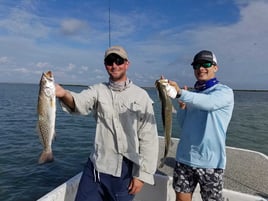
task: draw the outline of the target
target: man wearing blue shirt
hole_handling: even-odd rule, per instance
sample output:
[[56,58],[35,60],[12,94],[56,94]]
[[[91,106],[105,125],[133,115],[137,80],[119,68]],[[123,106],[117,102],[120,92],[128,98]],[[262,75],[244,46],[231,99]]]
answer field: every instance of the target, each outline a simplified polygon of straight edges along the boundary
[[177,149],[176,160],[176,165],[174,169],[174,181],[173,186],[176,192],[176,201],[188,201],[192,200],[192,195],[197,185],[200,184],[200,191],[202,199],[208,201],[216,200],[219,201],[223,200],[222,192],[223,188],[223,176],[226,163],[226,154],[225,147],[226,133],[232,114],[234,103],[234,99],[233,90],[227,86],[220,83],[215,76],[218,69],[217,60],[213,52],[207,50],[203,50],[196,54],[191,65],[192,65],[197,82],[195,84],[193,92],[186,89],[181,89],[177,83],[169,80],[169,84],[175,88],[177,92],[177,97],[179,100],[180,108],[178,112],[178,117],[181,128],[180,141]]

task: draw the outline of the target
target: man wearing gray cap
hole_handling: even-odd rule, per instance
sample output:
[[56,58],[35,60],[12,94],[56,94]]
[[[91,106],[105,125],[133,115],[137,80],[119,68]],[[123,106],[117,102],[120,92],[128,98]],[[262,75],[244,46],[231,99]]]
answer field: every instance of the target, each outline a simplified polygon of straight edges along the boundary
[[177,150],[176,157],[176,165],[174,169],[173,186],[176,192],[176,201],[191,201],[193,193],[198,183],[200,186],[200,192],[203,201],[223,201],[222,191],[223,189],[223,176],[226,163],[226,156],[225,147],[226,133],[232,114],[234,103],[234,99],[233,90],[227,86],[219,82],[216,77],[216,73],[219,69],[216,57],[213,52],[206,50],[202,50],[196,54],[191,64],[193,68],[195,76],[197,80],[192,91],[188,91],[186,87],[183,90],[175,81],[169,81],[169,83],[176,91],[180,106],[178,113],[178,119],[181,127],[180,140]]
[[80,181],[75,201],[132,201],[135,194],[139,192],[143,186],[144,182],[154,185],[154,180],[153,176],[156,170],[158,155],[158,133],[152,104],[153,102],[145,90],[137,86],[128,78],[126,73],[130,63],[127,53],[121,46],[112,46],[105,51],[104,60],[104,64],[109,77],[109,81],[93,85],[79,93],[68,91],[57,85],[56,88],[56,95],[60,101],[64,111],[75,114],[87,115],[92,112],[96,120],[96,127],[95,140],[93,150],[85,167]]

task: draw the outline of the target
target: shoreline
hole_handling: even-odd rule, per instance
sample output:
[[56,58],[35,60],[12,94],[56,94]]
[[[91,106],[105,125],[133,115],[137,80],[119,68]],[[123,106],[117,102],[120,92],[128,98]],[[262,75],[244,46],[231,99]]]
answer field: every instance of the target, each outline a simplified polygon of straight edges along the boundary
[[[237,91],[254,92],[268,92],[268,89],[233,89],[233,91]],[[61,83],[57,83],[63,86],[80,87],[87,87],[91,85],[77,84],[73,84]],[[17,84],[34,85],[39,85],[39,83],[23,83],[17,82],[19,83],[13,82],[0,82],[0,84]],[[141,88],[146,89],[153,89],[156,87],[152,86],[140,86]],[[193,87],[189,87],[189,90],[193,89]]]

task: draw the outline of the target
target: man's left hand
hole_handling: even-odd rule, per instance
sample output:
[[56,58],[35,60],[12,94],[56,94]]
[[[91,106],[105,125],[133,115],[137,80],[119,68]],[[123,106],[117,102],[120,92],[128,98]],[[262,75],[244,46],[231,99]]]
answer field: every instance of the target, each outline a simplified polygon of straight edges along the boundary
[[130,181],[129,190],[129,194],[133,194],[134,195],[140,192],[144,184],[144,182],[136,178],[133,178],[131,182]]

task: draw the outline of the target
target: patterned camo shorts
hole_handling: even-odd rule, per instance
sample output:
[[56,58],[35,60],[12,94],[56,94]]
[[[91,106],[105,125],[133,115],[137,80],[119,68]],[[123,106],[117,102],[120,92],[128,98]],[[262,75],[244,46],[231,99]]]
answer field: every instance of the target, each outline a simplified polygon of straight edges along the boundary
[[184,164],[180,163],[177,162],[175,168],[174,167],[173,183],[173,187],[176,192],[193,193],[198,183],[199,183],[200,187],[200,193],[203,201],[223,201],[222,191],[223,189],[223,180],[224,170],[222,169],[212,169],[194,168]]

